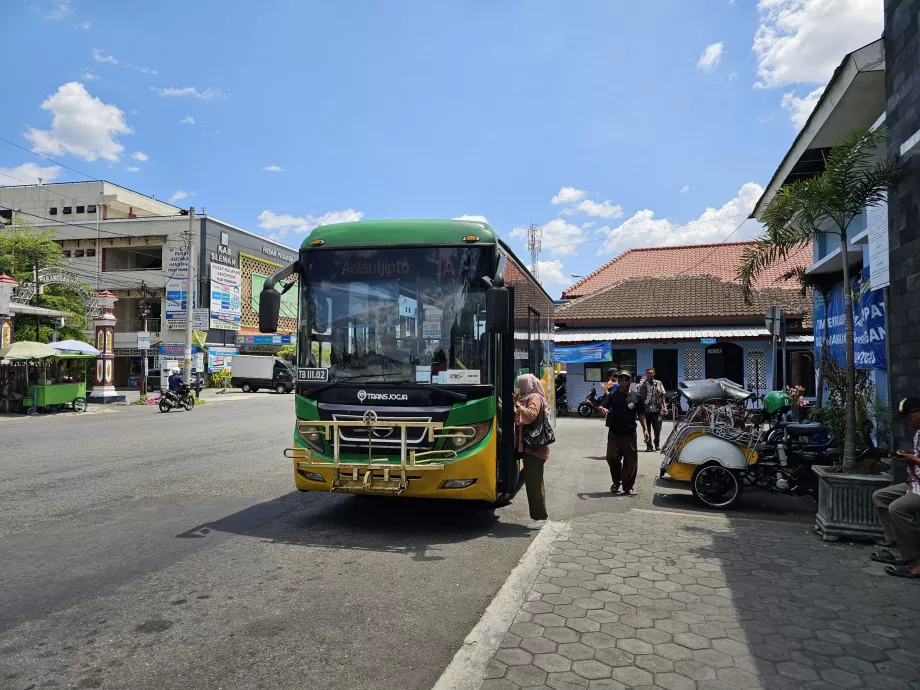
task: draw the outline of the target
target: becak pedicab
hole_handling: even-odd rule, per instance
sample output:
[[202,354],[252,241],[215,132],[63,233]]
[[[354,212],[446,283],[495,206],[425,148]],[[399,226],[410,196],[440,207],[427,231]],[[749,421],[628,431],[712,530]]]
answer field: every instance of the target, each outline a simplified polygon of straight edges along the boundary
[[745,470],[757,460],[756,446],[759,439],[759,430],[755,430],[748,424],[745,404],[754,394],[727,379],[707,379],[699,381],[684,381],[679,384],[680,395],[686,400],[689,408],[684,419],[674,427],[662,450],[664,457],[660,472],[662,477],[666,474],[675,480],[689,482],[694,496],[701,504],[714,508],[728,508],[735,504],[742,494]]
[[794,495],[817,495],[817,480],[811,468],[815,465],[831,465],[838,459],[834,441],[821,423],[794,423],[785,419],[791,408],[790,397],[783,391],[772,391],[765,396],[762,409],[752,410],[747,406],[754,394],[731,381],[712,379],[680,383],[680,394],[688,401],[689,409],[686,418],[675,426],[664,447],[660,476],[668,475],[675,480],[688,482],[695,498],[703,506],[716,509],[732,508],[741,497],[745,484],[770,491]]

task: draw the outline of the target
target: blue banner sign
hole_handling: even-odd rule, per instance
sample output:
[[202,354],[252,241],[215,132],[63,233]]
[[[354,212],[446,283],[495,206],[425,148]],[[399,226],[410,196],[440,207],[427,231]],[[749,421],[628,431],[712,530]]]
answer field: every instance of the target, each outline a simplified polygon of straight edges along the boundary
[[296,335],[282,335],[276,334],[274,335],[238,335],[236,339],[237,345],[275,345],[296,344]]
[[[864,269],[852,282],[852,298],[854,317],[855,363],[858,368],[871,369],[883,369],[887,368],[886,353],[886,331],[885,308],[882,289],[871,290],[871,283],[868,269]],[[844,299],[842,284],[834,286],[831,292],[828,313],[828,341],[831,355],[841,364],[845,362],[845,322]],[[819,296],[815,301],[816,305],[814,312],[815,348],[819,355],[823,346],[824,336],[824,316],[825,306]]]
[[610,342],[599,342],[590,344],[564,347],[556,346],[554,351],[556,363],[612,362],[612,347]]

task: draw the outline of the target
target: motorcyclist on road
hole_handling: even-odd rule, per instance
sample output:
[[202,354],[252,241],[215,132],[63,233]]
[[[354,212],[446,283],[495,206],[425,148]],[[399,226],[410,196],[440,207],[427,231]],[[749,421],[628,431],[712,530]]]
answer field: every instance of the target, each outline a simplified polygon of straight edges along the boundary
[[183,382],[183,378],[179,368],[175,367],[171,370],[171,374],[168,378],[169,392],[178,392]]

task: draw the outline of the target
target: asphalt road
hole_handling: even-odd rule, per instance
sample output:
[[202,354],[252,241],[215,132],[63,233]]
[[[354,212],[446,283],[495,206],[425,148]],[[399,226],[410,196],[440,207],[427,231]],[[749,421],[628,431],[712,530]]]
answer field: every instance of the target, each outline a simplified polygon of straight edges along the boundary
[[[430,689],[532,540],[524,494],[503,510],[474,509],[467,504],[296,492],[282,451],[290,437],[293,419],[292,396],[232,395],[192,411],[161,414],[151,407],[134,407],[94,414],[0,420],[0,688],[350,688]],[[636,500],[609,495],[601,420],[561,419],[547,472],[547,494],[552,519],[593,512],[619,512],[635,506],[671,511],[694,510],[683,487],[656,486],[659,455],[643,455]],[[751,493],[741,515],[808,522],[814,511],[808,499],[768,505]]]

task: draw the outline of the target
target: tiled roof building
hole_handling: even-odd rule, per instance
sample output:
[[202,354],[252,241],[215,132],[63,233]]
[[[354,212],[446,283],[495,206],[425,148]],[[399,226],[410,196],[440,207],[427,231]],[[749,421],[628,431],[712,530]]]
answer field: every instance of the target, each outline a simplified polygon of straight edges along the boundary
[[[754,243],[748,242],[630,249],[620,254],[609,262],[563,291],[563,298],[573,298],[591,294],[627,278],[661,276],[710,275],[722,281],[738,283],[737,274],[744,250]],[[812,249],[810,245],[790,254],[784,262],[780,262],[766,270],[758,279],[754,288],[771,288],[781,286],[781,276],[793,267],[810,265],[812,258]]]

